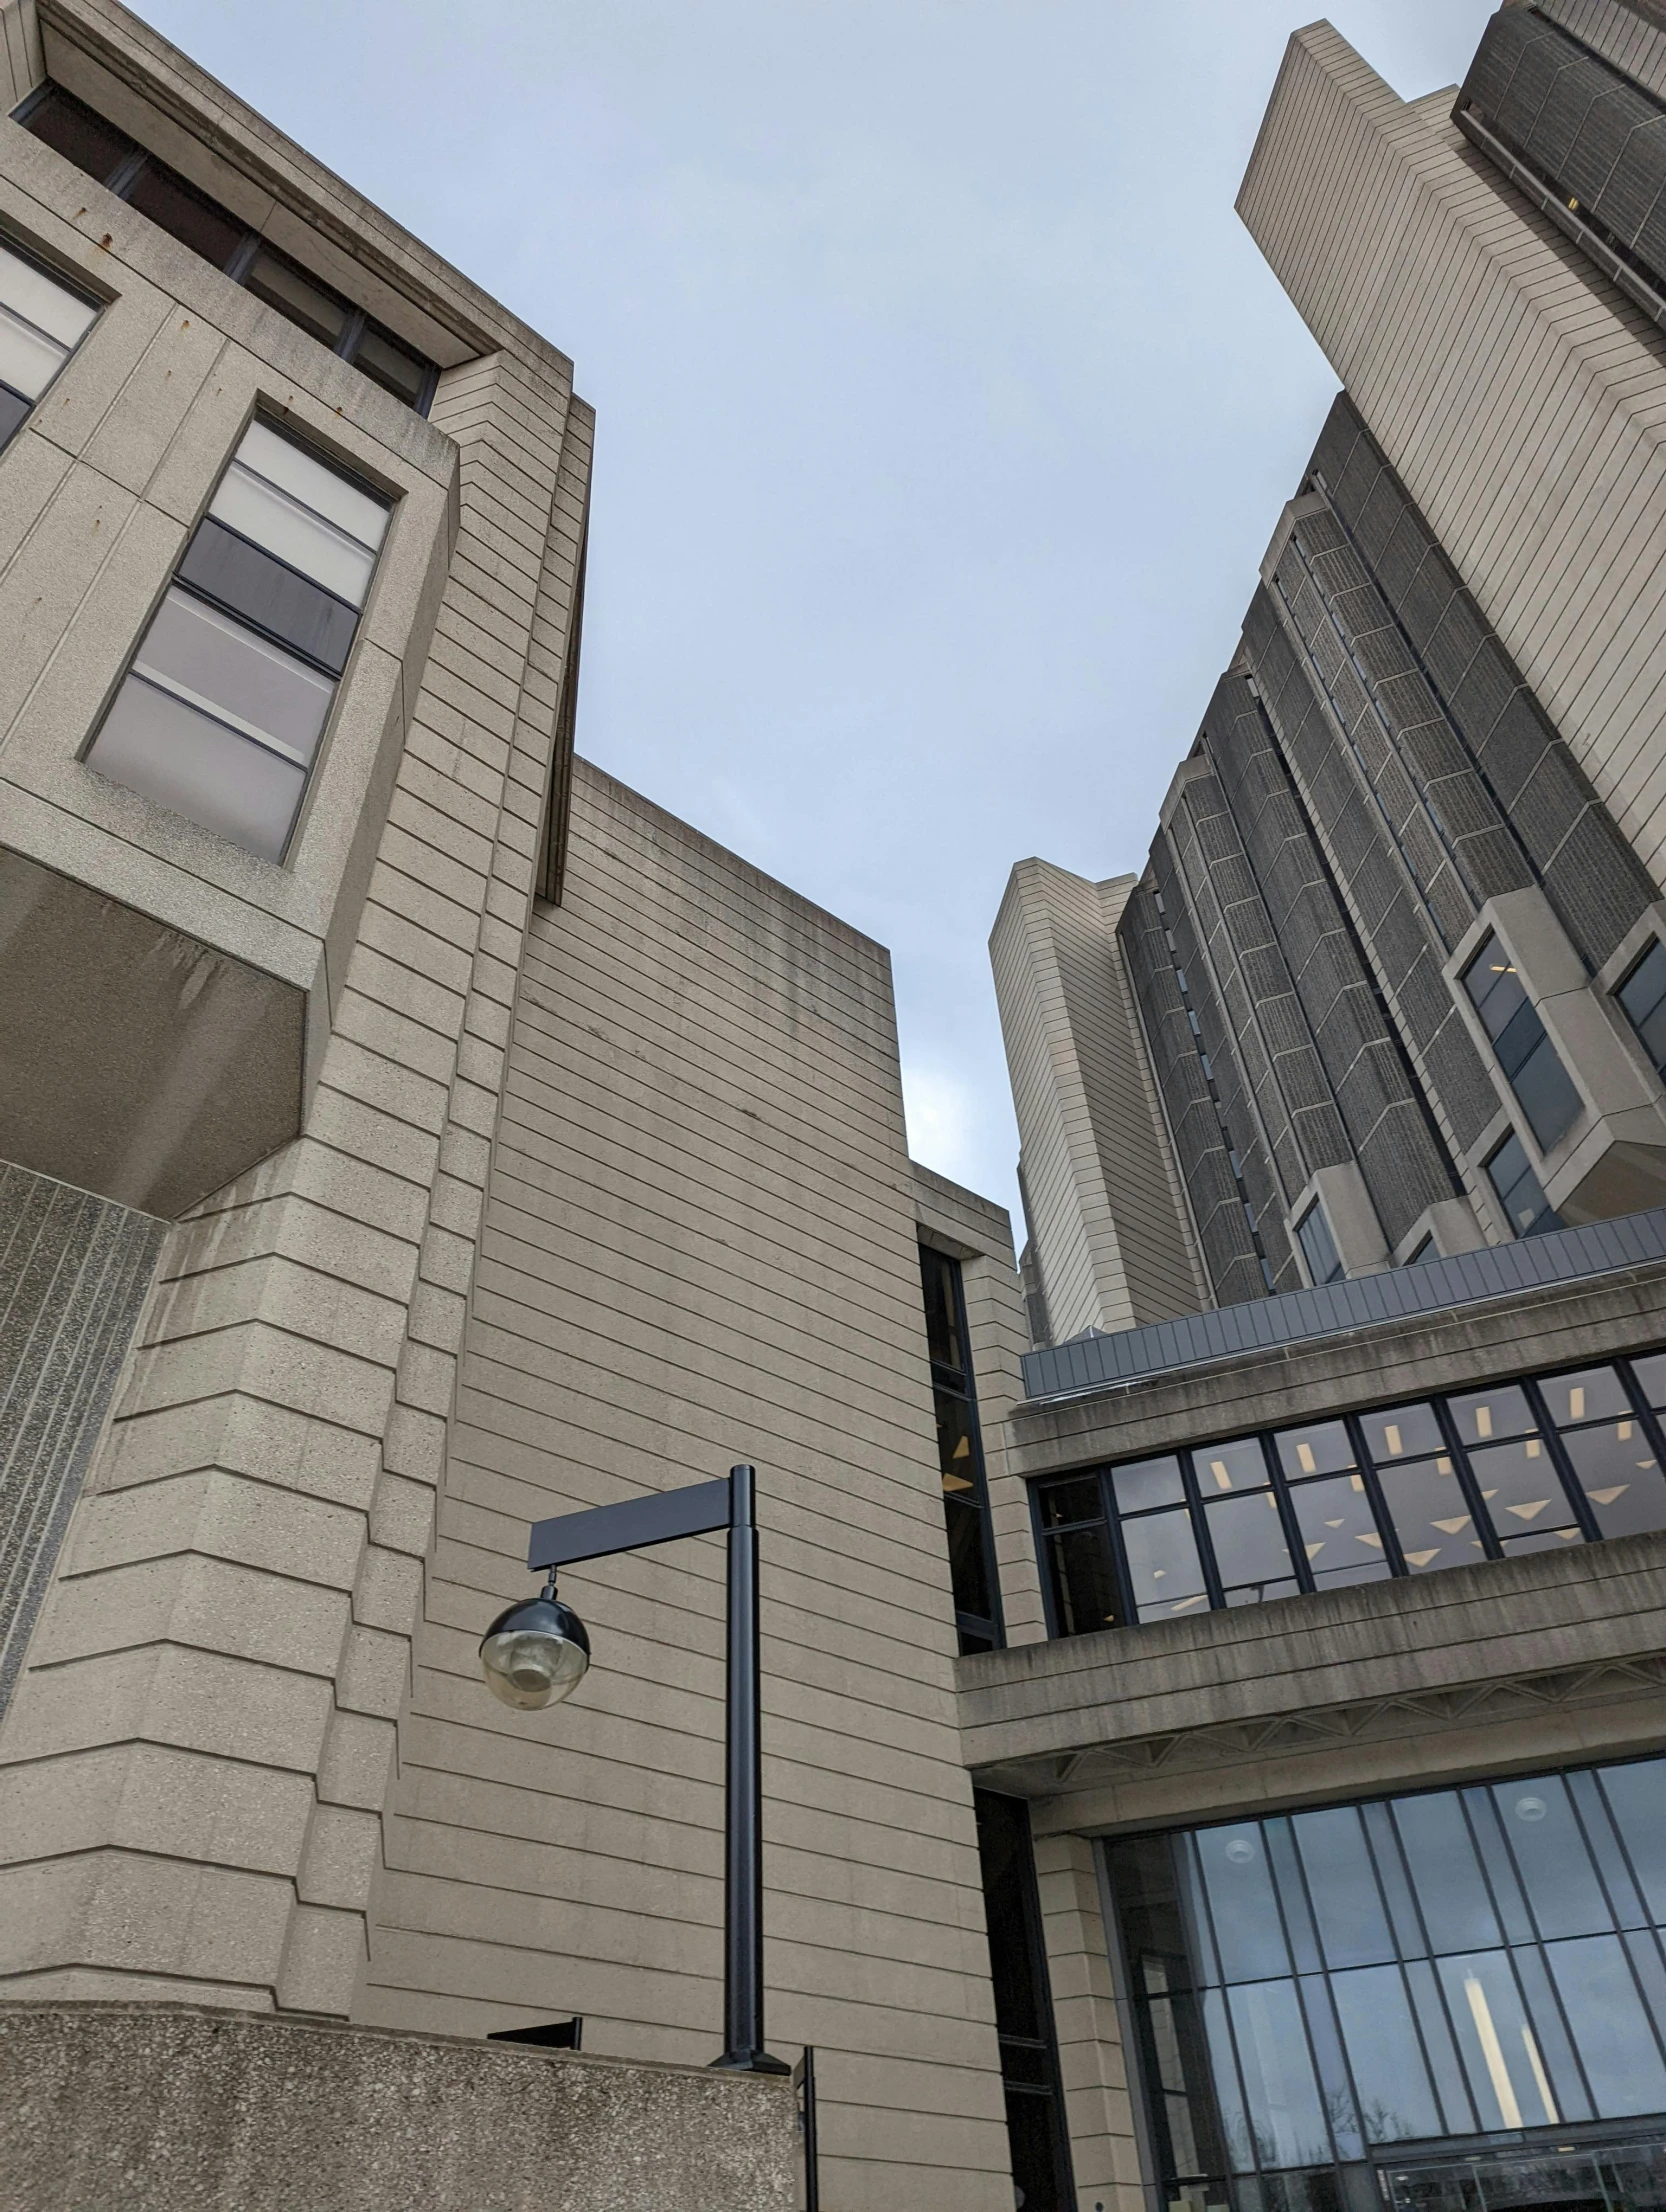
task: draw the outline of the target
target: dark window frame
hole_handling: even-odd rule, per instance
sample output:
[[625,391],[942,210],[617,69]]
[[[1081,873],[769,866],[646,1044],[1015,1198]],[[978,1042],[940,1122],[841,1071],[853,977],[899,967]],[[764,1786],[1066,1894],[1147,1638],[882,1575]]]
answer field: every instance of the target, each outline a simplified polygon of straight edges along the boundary
[[966,1365],[958,1369],[928,1356],[935,1407],[939,1395],[960,1400],[968,1409],[971,1452],[971,1472],[991,1613],[985,1617],[955,1609],[955,1624],[966,1656],[969,1650],[1004,1648],[1006,1642],[1001,1589],[994,1544],[985,1460],[967,1320],[963,1268],[959,1257],[920,1238],[922,1285],[927,1255],[947,1267],[953,1302],[952,1328]]
[[0,455],[4,454],[51,392],[92,335],[110,302],[109,296],[98,293],[79,276],[66,271],[4,221],[0,223],[0,246],[68,295],[94,310],[93,319],[35,399],[30,400],[9,385],[0,385],[0,389],[12,395],[26,410],[8,431],[0,431]]
[[[1412,1575],[1362,1424],[1370,1414],[1408,1404],[1430,1405],[1485,1562],[1518,1556],[1501,1543],[1451,1403],[1480,1389],[1521,1388],[1552,1471],[1566,1496],[1581,1543],[1624,1540],[1604,1534],[1582,1485],[1564,1436],[1602,1429],[1616,1419],[1635,1419],[1666,1482],[1666,1415],[1650,1406],[1634,1364],[1666,1350],[1660,1345],[1556,1368],[1485,1378],[1469,1389],[1400,1396],[1383,1403],[1253,1433],[1267,1468],[1289,1553],[1299,1598],[1359,1586],[1352,1583],[1319,1584],[1305,1553],[1294,1494],[1327,1474],[1291,1477],[1279,1461],[1278,1438],[1335,1422],[1344,1426],[1353,1458],[1351,1473],[1359,1474],[1382,1544],[1388,1574],[1369,1579],[1409,1579]],[[1028,1483],[1032,1535],[1040,1576],[1047,1638],[1165,1625],[1139,1619],[1122,1523],[1176,1508],[1155,1507],[1120,1513],[1112,1477],[1121,1469],[1159,1459],[1176,1460],[1209,1601],[1196,1612],[1229,1610],[1197,1463],[1219,1444],[1252,1440],[1242,1432],[1031,1478]],[[1101,1529],[1117,1617],[1091,1630],[1063,1625],[1053,1538]],[[1558,1424],[1545,1393],[1547,1384],[1596,1368],[1614,1368],[1630,1410]],[[1094,1482],[1099,1514],[1055,1525],[1046,1519],[1045,1500],[1051,1487]]]
[[[91,117],[104,130],[125,141],[128,149],[107,175],[81,170],[121,200],[130,201],[141,180],[155,175],[237,231],[237,240],[223,263],[208,262],[244,289],[256,258],[263,253],[295,272],[305,283],[343,309],[344,321],[340,337],[327,350],[360,369],[360,373],[423,418],[429,414],[440,374],[438,366],[322,278],[276,246],[206,192],[63,87],[48,79],[34,89],[12,112],[12,120],[29,130],[36,114],[54,100]],[[366,335],[372,335],[408,358],[419,372],[414,395],[408,396],[362,366],[357,358]],[[306,327],[286,316],[298,329]]]

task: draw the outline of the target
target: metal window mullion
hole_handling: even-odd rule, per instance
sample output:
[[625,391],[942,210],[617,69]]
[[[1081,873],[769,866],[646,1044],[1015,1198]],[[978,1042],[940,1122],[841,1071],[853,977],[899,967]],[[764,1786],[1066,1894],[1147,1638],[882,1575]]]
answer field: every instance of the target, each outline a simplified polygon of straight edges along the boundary
[[253,229],[246,229],[228,259],[223,272],[238,286],[244,286],[262,243],[261,235]]
[[1452,1462],[1453,1470],[1487,1559],[1502,1559],[1504,1555],[1480,1491],[1479,1481],[1469,1463],[1466,1450],[1458,1436],[1456,1420],[1445,1396],[1437,1394],[1430,1401]]
[[[1229,1992],[1233,1986],[1226,1978],[1220,1942],[1215,1925],[1212,1900],[1199,1863],[1195,1867],[1195,1892],[1208,1925],[1209,1941],[1220,1976],[1216,1988],[1220,1998],[1223,2021],[1237,2083],[1239,2101],[1246,2118],[1246,2150],[1251,2163],[1248,2170],[1258,2177],[1264,2172],[1260,2142],[1239,2049],[1237,2028]],[[1190,1850],[1197,1860],[1196,1830],[1184,1832],[1179,1847]],[[1204,2025],[1204,2047],[1211,2074],[1217,2061]],[[1222,2129],[1229,2179],[1237,2170],[1232,2166],[1231,2148]],[[1252,1821],[1262,1839],[1262,1848],[1265,1852],[1265,1838],[1259,1821]],[[1288,1937],[1285,1949],[1289,1958]]]
[[[1354,2115],[1363,2146],[1365,2142],[1365,2109],[1351,2055],[1341,2028],[1331,1985],[1333,1972],[1326,1957],[1318,1916],[1315,1910],[1312,1888],[1292,1820],[1292,1846],[1298,1874],[1321,1962],[1318,1974],[1314,1978],[1322,1981],[1349,2090],[1354,2102]],[[1356,1804],[1353,1808],[1363,1840],[1385,1927],[1394,1950],[1393,1964],[1400,1969],[1403,1989],[1405,1978],[1394,1929],[1394,1917],[1377,1866],[1369,1832]],[[1339,2165],[1357,2162],[1342,2159],[1336,2148],[1334,2130],[1327,2110],[1326,2123],[1331,2132],[1334,2161]],[[1416,2012],[1407,1990],[1407,2009],[1417,2030]],[[1305,2022],[1306,2008],[1298,1985],[1297,2001]],[[1422,2051],[1426,2072],[1432,2084],[1433,2078],[1426,2051]],[[1315,2062],[1315,2078],[1321,2079]],[[1420,2032],[1419,2049],[1423,2050]],[[1304,1978],[1297,1974],[1298,1984]]]
[[105,180],[105,187],[121,200],[127,200],[150,164],[151,157],[141,148],[136,148],[120,161]]
[[[344,302],[348,309],[342,332],[331,351],[351,363],[365,334],[367,319],[364,311]],[[325,285],[324,290],[333,289]]]
[[[1603,1871],[1602,1862],[1593,1846],[1578,1796],[1562,1777],[1563,1785],[1586,1856],[1610,1915],[1613,1932],[1618,1939],[1644,2015],[1648,2021],[1663,2062],[1666,2067],[1666,2033],[1654,2015],[1631,1958],[1629,1945],[1624,1941],[1628,1932],[1646,1933],[1654,1942],[1658,1951],[1660,1947],[1658,1932],[1650,1921],[1642,1931],[1628,1931],[1622,1926],[1621,1918]],[[1608,1813],[1607,1802],[1598,1782],[1598,1795],[1640,1905],[1647,1909],[1646,1894],[1637,1880],[1617,1824]],[[1536,1927],[1538,1922],[1524,1881],[1523,1892]],[[1546,1961],[1547,1978],[1555,1990],[1555,1979]],[[1513,1861],[1515,1855],[1505,1828],[1506,1847],[1510,1849]],[[1544,1948],[1547,1939],[1540,1936],[1540,1949]]]
[[1356,1413],[1343,1416],[1344,1425],[1354,1454],[1355,1468],[1362,1478],[1368,1503],[1375,1519],[1392,1577],[1409,1578],[1410,1570],[1405,1562],[1399,1536],[1380,1486],[1375,1465],[1367,1448],[1361,1420]]
[[1191,1449],[1182,1449],[1176,1455],[1181,1469],[1183,1492],[1191,1517],[1211,1610],[1226,1610],[1224,1589],[1214,1552],[1211,1533]]
[[1274,1502],[1284,1529],[1287,1547],[1300,1591],[1304,1594],[1317,1594],[1317,1589],[1300,1531],[1290,1485],[1280,1465],[1273,1432],[1261,1431],[1257,1437],[1269,1476]]
[[[1406,1891],[1422,1937],[1423,1949],[1419,1956],[1429,1964],[1435,1997],[1445,2023],[1451,2047],[1461,2071],[1463,2046],[1439,1966],[1442,1955],[1435,1949],[1424,1910],[1422,1895],[1407,1855],[1394,1810],[1400,1799],[1392,1796],[1382,1800],[1388,1807],[1388,1826],[1406,1884]],[[1463,2094],[1473,2116],[1478,2122],[1481,2114],[1468,2078],[1461,2078]],[[1410,2009],[1420,2048],[1429,2062],[1417,2006],[1411,2001]],[[1448,2101],[1431,2063],[1428,2074],[1435,2085],[1437,2104],[1444,2112]],[[1403,1796],[1450,1794],[1442,1791],[1403,1792]],[[1408,1961],[1401,1955],[1402,1971]],[[1368,1851],[1372,1845],[1367,1830]],[[1388,1924],[1393,1931],[1392,1915]]]
[[1657,1473],[1666,1481],[1666,1426],[1648,1403],[1646,1393],[1635,1376],[1632,1359],[1622,1357],[1614,1362],[1637,1419],[1655,1456]]
[[[1540,1428],[1540,1434],[1550,1453],[1552,1466],[1566,1493],[1585,1541],[1591,1543],[1603,1541],[1603,1535],[1588,1501],[1580,1487],[1558,1427],[1551,1417],[1537,1378],[1524,1377],[1522,1387]],[[1599,1421],[1588,1425],[1598,1429],[1608,1424]]]

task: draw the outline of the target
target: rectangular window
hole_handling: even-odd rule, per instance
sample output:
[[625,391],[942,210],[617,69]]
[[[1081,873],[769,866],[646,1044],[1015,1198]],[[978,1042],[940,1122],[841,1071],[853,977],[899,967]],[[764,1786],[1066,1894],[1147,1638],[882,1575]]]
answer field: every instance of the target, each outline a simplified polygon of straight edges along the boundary
[[1615,993],[1657,1070],[1666,1076],[1666,945],[1656,938]]
[[98,315],[99,307],[47,273],[42,266],[0,242],[0,451],[20,428]]
[[1319,1286],[1342,1280],[1345,1273],[1327,1217],[1321,1204],[1315,1200],[1298,1224],[1297,1232],[1311,1284]]
[[1013,2181],[1026,2212],[1072,2212],[1075,2203],[1040,1904],[1026,1803],[980,1790],[975,1793],[975,1813]]
[[15,118],[30,132],[171,235],[422,415],[428,412],[438,374],[436,366],[309,273],[266,244],[242,221],[63,89],[49,83],[22,105]]
[[1564,1227],[1561,1217],[1552,1210],[1519,1136],[1512,1132],[1487,1161],[1487,1172],[1499,1202],[1517,1238],[1546,1233]]
[[1582,2122],[1654,2118],[1666,2104],[1666,1906],[1652,1882],[1666,1819],[1666,1761],[1657,1758],[1114,1840],[1103,1846],[1121,1969],[1136,2031],[1132,2042],[1157,2161],[1157,2202],[1175,2206],[1299,2207],[1384,2204],[1400,2212],[1461,2212],[1528,2199],[1568,2206],[1660,2203],[1666,2156],[1657,2126],[1597,2132]]
[[1037,1539],[1056,1637],[1156,1622],[1210,1609],[1240,1605],[1666,1528],[1666,1352],[1387,1408],[1040,1480],[1033,1487]]
[[1541,1150],[1548,1151],[1570,1127],[1582,1109],[1580,1095],[1556,1051],[1514,965],[1495,933],[1489,936],[1464,972],[1464,986],[1494,1047],[1495,1053]]
[[982,1450],[971,1367],[960,1265],[954,1258],[922,1244],[920,1257],[945,1520],[958,1635],[962,1654],[997,1648],[1002,1641]]
[[92,768],[271,861],[283,858],[370,585],[389,517],[388,503],[258,420],[247,431],[138,649],[133,665],[85,757]]

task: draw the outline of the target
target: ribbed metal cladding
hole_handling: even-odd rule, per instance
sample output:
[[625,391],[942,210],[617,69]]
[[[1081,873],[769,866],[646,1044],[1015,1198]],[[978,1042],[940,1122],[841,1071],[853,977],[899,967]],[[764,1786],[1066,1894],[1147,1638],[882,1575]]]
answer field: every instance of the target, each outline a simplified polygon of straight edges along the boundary
[[1626,1269],[1655,1266],[1666,1260],[1666,1210],[1656,1210],[1272,1298],[1121,1332],[1089,1336],[1022,1357],[1026,1397],[1037,1400],[1112,1387],[1191,1366]]
[[157,1219],[8,1164],[0,1164],[0,1711],[5,1710],[151,1280],[167,1225]]

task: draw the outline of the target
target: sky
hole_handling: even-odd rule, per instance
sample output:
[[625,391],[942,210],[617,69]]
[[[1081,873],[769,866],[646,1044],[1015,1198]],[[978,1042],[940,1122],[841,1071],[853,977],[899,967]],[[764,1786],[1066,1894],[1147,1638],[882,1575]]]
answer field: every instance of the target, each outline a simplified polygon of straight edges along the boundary
[[[1012,863],[1035,854],[1099,880],[1142,865],[1162,795],[1232,651],[1268,538],[1313,446],[1336,380],[1232,211],[1235,194],[1301,0],[469,0],[137,0],[155,27],[569,354],[599,416],[578,734],[584,755],[892,949],[912,1153],[1015,1209],[1017,1142],[985,943]],[[1406,98],[1461,79],[1494,0],[1334,0],[1335,25]]]

